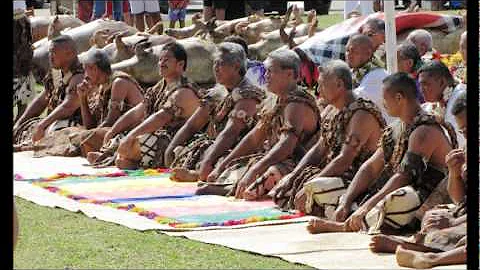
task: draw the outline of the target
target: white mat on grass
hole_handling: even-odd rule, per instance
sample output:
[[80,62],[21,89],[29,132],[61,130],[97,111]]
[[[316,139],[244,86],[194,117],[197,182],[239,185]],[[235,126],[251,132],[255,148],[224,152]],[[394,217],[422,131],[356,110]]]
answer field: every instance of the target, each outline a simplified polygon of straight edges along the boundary
[[[90,218],[94,218],[123,225],[130,228],[140,230],[158,230],[163,233],[173,236],[182,236],[201,242],[220,245],[235,249],[271,256],[278,257],[291,262],[304,264],[320,269],[403,269],[396,264],[394,254],[375,254],[368,250],[370,236],[357,233],[334,233],[311,235],[305,229],[306,223],[276,224],[277,225],[229,229],[224,227],[220,230],[182,231],[174,231],[167,225],[163,225],[134,213],[92,204],[83,204],[24,182],[14,181],[14,194],[37,204],[50,207],[60,207],[75,212],[81,211]],[[70,173],[87,173],[112,172],[118,170],[112,167],[101,169],[96,169],[81,165],[87,163],[84,158],[73,158],[53,157],[33,158],[31,152],[14,153],[14,173],[19,174],[26,178],[36,178],[49,176],[57,172]],[[466,269],[466,265],[456,265],[458,266],[438,267],[434,269]],[[304,217],[303,222],[310,217]]]

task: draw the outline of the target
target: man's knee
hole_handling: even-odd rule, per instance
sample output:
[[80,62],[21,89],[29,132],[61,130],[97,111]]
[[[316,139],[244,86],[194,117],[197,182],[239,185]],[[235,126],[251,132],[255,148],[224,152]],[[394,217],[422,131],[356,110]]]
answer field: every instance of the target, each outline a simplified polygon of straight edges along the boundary
[[306,211],[305,205],[306,203],[306,195],[304,192],[300,192],[296,194],[294,200],[294,206],[296,210],[300,211],[305,213]]

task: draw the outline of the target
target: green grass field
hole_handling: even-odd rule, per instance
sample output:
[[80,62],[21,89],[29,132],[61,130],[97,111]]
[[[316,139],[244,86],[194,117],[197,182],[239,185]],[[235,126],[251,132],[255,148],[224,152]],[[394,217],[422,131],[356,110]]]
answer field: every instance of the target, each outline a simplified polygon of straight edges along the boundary
[[261,256],[214,245],[202,243],[184,238],[167,236],[153,231],[141,232],[118,225],[89,218],[82,214],[74,213],[61,209],[54,209],[40,206],[16,197],[16,205],[19,217],[20,229],[19,238],[14,257],[14,268],[19,269],[60,269],[69,268],[98,269],[117,268],[153,269],[164,268],[190,269],[195,268],[205,269],[209,268],[222,269],[307,269],[308,267],[286,262],[280,259]]
[[[236,268],[288,269],[309,268],[301,265],[289,263],[279,259],[256,255],[219,246],[197,242],[183,238],[163,235],[153,231],[143,232],[136,231],[119,225],[91,219],[80,213],[74,213],[61,209],[54,209],[40,206],[16,197],[16,205],[19,216],[20,232],[19,239],[14,256],[14,268],[19,269],[43,269],[84,268],[94,269],[107,268],[175,268],[179,269],[200,268]],[[343,20],[343,14],[319,16],[319,27],[324,28]],[[39,84],[36,89],[39,93],[43,89]],[[445,13],[456,14],[456,11],[444,11]]]

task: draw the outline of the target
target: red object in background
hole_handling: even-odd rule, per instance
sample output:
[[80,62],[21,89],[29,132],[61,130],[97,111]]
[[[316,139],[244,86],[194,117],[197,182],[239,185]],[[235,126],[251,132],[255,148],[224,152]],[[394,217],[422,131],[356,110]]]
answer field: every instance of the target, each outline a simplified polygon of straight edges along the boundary
[[112,18],[113,14],[113,5],[111,0],[107,1],[106,0],[107,7],[106,5],[106,10],[104,16],[111,18]]
[[130,13],[130,7],[129,2],[128,0],[124,0],[123,3],[123,13],[128,13],[126,12]]
[[93,8],[93,0],[79,0],[78,5],[78,18],[83,21],[85,22],[89,22],[92,14]]

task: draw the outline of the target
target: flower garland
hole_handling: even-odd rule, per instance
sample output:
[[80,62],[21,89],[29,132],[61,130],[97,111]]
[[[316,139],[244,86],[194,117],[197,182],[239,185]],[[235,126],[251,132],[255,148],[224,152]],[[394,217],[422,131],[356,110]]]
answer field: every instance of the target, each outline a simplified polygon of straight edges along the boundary
[[383,67],[382,66],[382,65],[376,57],[372,57],[369,61],[362,66],[358,68],[353,68],[352,71],[353,87],[355,88],[359,86],[362,80],[366,74],[375,69]]
[[442,63],[443,63],[448,67],[450,72],[455,79],[459,82],[462,83],[466,83],[467,78],[466,77],[467,73],[466,71],[466,67],[463,61],[463,59],[459,51],[458,53],[448,55],[448,54],[441,55],[439,59]]

